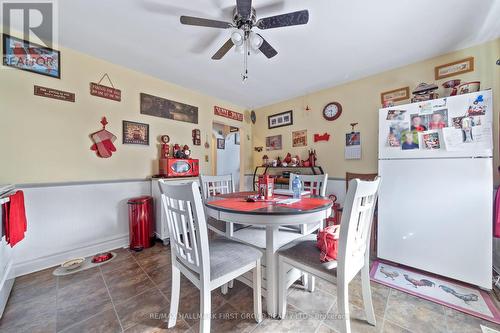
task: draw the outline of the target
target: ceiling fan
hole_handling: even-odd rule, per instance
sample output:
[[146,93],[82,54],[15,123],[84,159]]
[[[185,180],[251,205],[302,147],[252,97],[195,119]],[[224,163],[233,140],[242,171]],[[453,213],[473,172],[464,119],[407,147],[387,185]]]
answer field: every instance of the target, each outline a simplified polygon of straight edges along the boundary
[[252,0],[236,0],[236,6],[233,11],[233,15],[232,22],[228,22],[190,16],[181,16],[180,21],[182,24],[189,25],[225,29],[234,28],[230,38],[226,42],[212,57],[213,60],[219,60],[223,58],[229,50],[235,46],[237,51],[243,51],[244,55],[244,72],[242,76],[244,82],[248,77],[248,60],[251,50],[262,52],[267,58],[271,58],[279,54],[260,34],[251,30],[256,27],[262,30],[290,26],[307,24],[309,19],[309,14],[308,10],[304,10],[263,18],[257,20],[256,11],[252,6]]

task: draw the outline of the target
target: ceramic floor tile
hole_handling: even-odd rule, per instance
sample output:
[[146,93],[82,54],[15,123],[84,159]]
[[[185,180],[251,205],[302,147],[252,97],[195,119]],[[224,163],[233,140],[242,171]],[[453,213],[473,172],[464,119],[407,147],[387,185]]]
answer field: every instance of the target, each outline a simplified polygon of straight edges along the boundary
[[304,312],[311,315],[326,315],[336,300],[335,296],[328,293],[323,292],[322,290],[317,289],[313,292],[309,292],[305,290],[295,290],[287,296],[287,302],[292,305]]
[[[226,303],[213,312],[212,310],[211,332],[223,333],[228,332],[234,332],[247,333],[251,332],[256,328],[258,324],[253,317],[244,312],[238,310],[229,304]],[[192,332],[199,332],[199,320],[196,320],[191,326]]]
[[411,333],[411,331],[407,329],[401,327],[387,320],[385,320],[383,324],[383,327],[382,332],[385,333]]
[[59,288],[57,294],[57,330],[60,331],[76,323],[84,320],[106,310],[112,309],[112,303],[102,277],[100,273],[90,278],[75,283],[69,284],[63,288]]
[[122,331],[122,329],[120,325],[114,309],[109,309],[94,316],[84,321],[75,324],[60,332],[63,333],[92,333],[96,332],[103,333],[118,333]]
[[448,329],[449,333],[482,333],[480,325],[483,325],[496,330],[500,330],[500,325],[490,322],[485,321],[479,318],[468,315],[450,308],[445,308],[445,311]]
[[267,333],[271,332],[275,333],[286,332],[302,333],[309,332],[314,332],[318,328],[321,323],[321,320],[314,319],[309,316],[292,305],[288,304],[287,309],[287,315],[285,319],[278,319],[268,318],[261,322],[257,327],[252,333]]
[[56,288],[57,277],[52,274],[55,268],[50,268],[45,270],[16,278],[9,299],[9,304],[14,304],[20,302],[26,302],[40,295],[55,294]]
[[113,260],[100,266],[101,270],[104,272],[111,272],[117,270],[124,270],[132,268],[136,266],[137,264],[132,255],[128,249],[120,249],[118,250],[112,250],[113,253],[114,251],[117,255]]
[[140,267],[135,267],[135,268],[124,270],[117,273],[116,271],[108,272],[103,272],[105,280],[114,303],[118,304],[147,290],[155,286],[153,283]]
[[58,281],[58,288],[63,288],[69,285],[80,283],[88,279],[91,279],[101,275],[99,267],[95,267],[95,268],[88,269],[71,274],[57,277]]
[[152,327],[162,327],[165,321],[168,317],[169,303],[157,289],[153,288],[126,301],[116,305],[116,310],[123,327],[126,330],[138,324],[146,325]]
[[172,270],[171,264],[167,264],[150,270],[147,273],[148,275],[151,279],[156,285],[156,286],[162,290],[171,288],[171,275],[172,277],[171,268]]
[[444,306],[424,300],[408,294],[392,289],[388,299],[385,319],[386,319],[404,328],[409,329],[415,333],[442,332],[447,332],[446,319],[444,312]]
[[[380,284],[373,282],[370,283],[371,288],[372,298],[375,314],[378,316],[383,317],[385,312],[386,307],[390,290],[389,288]],[[355,305],[360,308],[364,307],[362,295],[362,287],[361,280],[355,279],[349,285],[349,302]]]
[[[350,321],[351,329],[353,333],[372,333],[381,332],[383,324],[383,317],[376,317],[376,325],[374,326],[370,324],[366,321],[366,317],[363,309],[356,306],[351,303],[349,307],[350,315]],[[323,323],[338,332],[341,332],[342,322],[343,320],[337,309],[337,304],[335,303],[327,317]]]

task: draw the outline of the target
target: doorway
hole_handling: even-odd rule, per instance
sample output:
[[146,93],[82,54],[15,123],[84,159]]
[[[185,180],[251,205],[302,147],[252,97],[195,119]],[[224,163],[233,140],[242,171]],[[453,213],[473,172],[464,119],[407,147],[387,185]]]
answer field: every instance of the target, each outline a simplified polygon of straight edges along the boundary
[[240,161],[241,150],[240,137],[241,133],[239,128],[215,122],[213,123],[212,142],[214,161],[214,175],[223,175],[232,174],[235,188],[238,191],[240,187]]

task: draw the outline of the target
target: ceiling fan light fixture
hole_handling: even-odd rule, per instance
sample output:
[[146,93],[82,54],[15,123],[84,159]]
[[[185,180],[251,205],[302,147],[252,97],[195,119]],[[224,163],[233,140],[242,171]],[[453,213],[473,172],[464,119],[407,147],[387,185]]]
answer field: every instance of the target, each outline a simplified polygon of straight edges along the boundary
[[251,32],[250,35],[250,42],[251,46],[254,50],[258,50],[261,46],[263,42],[263,38],[259,35],[253,32]]
[[239,46],[243,45],[244,40],[243,35],[243,33],[239,30],[235,30],[231,35],[231,40],[235,46],[239,47]]
[[241,45],[239,45],[235,47],[235,52],[239,54],[243,54],[244,52],[244,48],[243,44]]

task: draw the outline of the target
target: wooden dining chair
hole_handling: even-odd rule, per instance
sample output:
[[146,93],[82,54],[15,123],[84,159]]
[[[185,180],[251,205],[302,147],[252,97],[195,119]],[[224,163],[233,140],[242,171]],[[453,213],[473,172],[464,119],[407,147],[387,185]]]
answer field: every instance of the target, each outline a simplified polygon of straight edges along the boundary
[[[232,174],[215,176],[201,175],[199,177],[200,184],[202,191],[202,195],[203,201],[212,196],[224,194],[234,193],[235,189]],[[209,229],[220,235],[224,235],[227,237],[233,237],[235,231],[244,228],[245,226],[228,222],[219,221],[210,217],[207,219]]]
[[342,328],[342,333],[351,333],[350,324],[348,294],[348,284],[361,271],[362,294],[367,321],[372,325],[376,324],[371,295],[369,269],[370,233],[380,180],[380,177],[373,181],[362,181],[358,179],[351,180],[345,201],[344,210],[340,226],[339,245],[337,260],[324,263],[320,263],[320,252],[316,246],[316,239],[310,235],[286,245],[279,250],[279,313],[282,319],[286,316],[286,300],[287,290],[289,286],[285,279],[287,271],[291,268],[295,268],[330,282],[334,282],[336,276],[337,292],[337,301],[339,313],[343,315]]
[[178,311],[181,273],[193,283],[200,291],[200,333],[210,333],[211,311],[211,291],[223,285],[249,271],[253,271],[254,316],[257,322],[262,321],[261,286],[261,262],[262,252],[250,246],[223,237],[213,240],[209,243],[204,209],[198,185],[194,182],[180,185],[170,185],[160,179],[159,184],[170,236],[172,263],[172,286],[168,329],[176,325]]
[[[301,175],[290,173],[289,190],[292,191],[292,182],[296,175],[298,175],[302,182],[302,190],[311,192],[311,195],[318,195],[324,197],[326,196],[326,192],[327,184],[328,174],[314,175]],[[287,228],[300,230],[301,233],[305,235],[309,232],[311,228],[316,229],[318,228],[318,224],[303,224],[299,226],[286,226]],[[323,221],[318,221],[318,223],[323,223]]]

